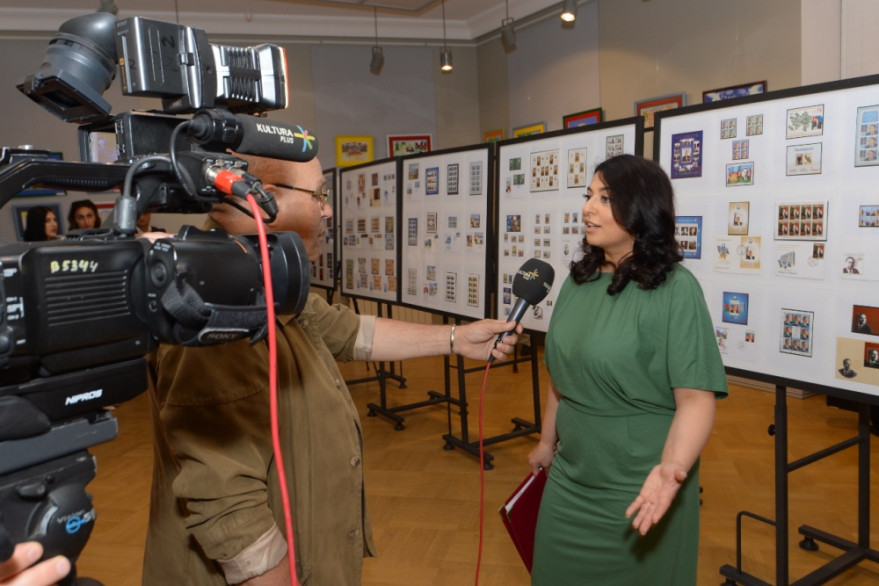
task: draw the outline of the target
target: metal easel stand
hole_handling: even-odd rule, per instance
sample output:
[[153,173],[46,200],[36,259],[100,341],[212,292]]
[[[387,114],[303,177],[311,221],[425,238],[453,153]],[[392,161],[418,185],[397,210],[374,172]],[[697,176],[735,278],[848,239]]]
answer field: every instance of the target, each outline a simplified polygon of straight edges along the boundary
[[[775,434],[775,453],[776,473],[775,478],[776,522],[744,511],[740,512],[737,521],[737,566],[723,565],[719,572],[727,578],[725,585],[740,584],[766,586],[771,584],[742,571],[741,556],[741,520],[744,515],[774,526],[776,530],[776,585],[802,586],[825,583],[865,559],[879,563],[879,551],[870,548],[870,450],[869,405],[864,403],[859,404],[859,417],[858,432],[856,436],[792,462],[788,462],[787,385],[776,384],[775,424],[770,427],[770,434]],[[798,530],[803,537],[799,544],[802,549],[813,551],[818,549],[816,542],[822,542],[842,550],[843,554],[794,582],[790,582],[788,546],[789,540],[789,512],[788,503],[789,487],[787,474],[852,446],[858,446],[858,539],[856,543],[806,525],[800,526]]]
[[[389,407],[387,402],[385,378],[395,378],[394,363],[391,363],[390,372],[385,372],[382,361],[377,371],[383,374],[379,381],[380,387],[380,404],[368,403],[368,416],[382,415],[395,422],[395,431],[405,429],[404,418],[397,413],[436,404],[447,403],[458,403],[457,399],[451,398],[448,371],[445,376],[445,392],[441,393],[431,390],[427,391],[429,399],[417,402]],[[406,388],[405,379],[401,379],[400,389]],[[444,324],[449,322],[447,316],[444,320]],[[391,309],[388,305],[389,318]],[[401,364],[401,375],[402,373],[402,362]]]
[[[483,438],[482,445],[486,446],[510,439],[541,432],[541,417],[539,375],[537,353],[537,346],[534,333],[532,334],[531,350],[529,358],[518,358],[518,351],[513,359],[499,364],[493,365],[492,368],[511,366],[517,374],[519,362],[530,360],[531,364],[533,403],[533,421],[529,421],[519,418],[512,418],[511,421],[514,425],[513,431],[487,438]],[[449,358],[445,359],[446,373],[446,381],[450,379],[450,369],[454,367],[457,371],[457,381],[459,392],[459,408],[461,436],[456,438],[452,431],[452,420],[450,407],[448,414],[448,421],[449,433],[442,436],[445,441],[444,449],[451,450],[457,447],[479,458],[479,440],[471,441],[469,437],[468,420],[468,405],[466,395],[466,384],[465,375],[471,372],[484,371],[484,366],[465,369],[463,357],[457,356],[456,366],[451,366]],[[493,469],[493,455],[483,449],[483,469],[488,470]]]

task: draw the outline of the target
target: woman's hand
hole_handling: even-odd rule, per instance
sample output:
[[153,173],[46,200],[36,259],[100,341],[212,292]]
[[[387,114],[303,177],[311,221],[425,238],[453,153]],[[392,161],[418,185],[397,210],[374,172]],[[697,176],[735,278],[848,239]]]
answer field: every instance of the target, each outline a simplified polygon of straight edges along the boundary
[[540,441],[536,447],[531,451],[528,457],[528,461],[532,474],[537,474],[540,469],[546,469],[550,467],[555,455],[555,446],[548,442]]
[[654,467],[649,474],[643,485],[639,495],[627,509],[625,514],[628,519],[634,514],[636,515],[632,523],[633,528],[642,535],[646,535],[650,528],[657,524],[667,511],[687,476],[687,472],[683,467],[673,464],[661,464]]

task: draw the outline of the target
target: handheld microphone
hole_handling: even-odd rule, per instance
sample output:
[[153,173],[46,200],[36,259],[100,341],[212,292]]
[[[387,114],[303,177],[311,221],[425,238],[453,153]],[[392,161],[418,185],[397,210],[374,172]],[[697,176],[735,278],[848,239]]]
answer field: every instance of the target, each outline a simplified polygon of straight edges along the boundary
[[[547,263],[536,258],[532,258],[525,262],[518,270],[513,280],[512,293],[518,297],[506,321],[513,321],[519,323],[529,307],[540,303],[547,295],[551,289],[554,279],[554,268]],[[495,346],[511,333],[507,331],[500,334],[495,342]],[[489,359],[489,364],[495,360],[493,354]]]
[[242,154],[266,157],[298,162],[308,162],[318,154],[318,139],[301,126],[289,124],[245,114],[239,115],[221,109],[203,109],[196,112],[187,124],[186,133],[190,140],[201,145],[222,145]]

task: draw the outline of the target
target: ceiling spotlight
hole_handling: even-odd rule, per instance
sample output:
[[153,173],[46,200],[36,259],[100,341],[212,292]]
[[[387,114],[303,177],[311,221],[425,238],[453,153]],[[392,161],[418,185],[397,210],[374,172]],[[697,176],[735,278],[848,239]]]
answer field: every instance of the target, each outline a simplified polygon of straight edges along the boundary
[[512,18],[507,18],[502,21],[501,34],[501,41],[507,54],[515,50],[517,41]]
[[118,15],[119,9],[114,0],[100,0],[99,7],[97,12],[103,12]]
[[378,76],[381,72],[384,64],[384,60],[383,49],[378,44],[377,13],[377,8],[374,8],[375,28],[375,44],[372,48],[372,55],[370,65],[370,72],[374,75]]
[[453,69],[451,49],[446,45],[446,25],[444,5],[444,0],[442,0],[442,7],[443,31],[443,47],[440,54],[440,62],[441,66],[440,68],[442,73],[450,73]]
[[563,7],[561,15],[561,19],[566,22],[572,22],[576,20],[577,12],[577,4],[576,0],[565,0],[563,3]]
[[451,51],[448,47],[444,47],[441,51],[440,56],[441,72],[446,73],[450,73],[453,69],[452,55]]
[[516,37],[513,25],[513,20],[509,15],[509,0],[505,0],[506,14],[506,18],[502,19],[501,34],[501,41],[504,48],[505,52],[509,53],[516,49]]
[[370,72],[374,75],[380,75],[384,64],[384,60],[383,49],[378,46],[372,46],[372,56],[369,68],[370,68]]

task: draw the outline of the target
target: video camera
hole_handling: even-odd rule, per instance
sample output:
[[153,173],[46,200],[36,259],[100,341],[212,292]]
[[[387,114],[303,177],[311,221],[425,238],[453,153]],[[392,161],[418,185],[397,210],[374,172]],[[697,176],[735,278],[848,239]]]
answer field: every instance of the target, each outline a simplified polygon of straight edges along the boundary
[[[86,448],[117,437],[118,426],[109,407],[132,398],[147,389],[145,355],[160,342],[194,346],[217,344],[249,337],[256,342],[267,333],[264,272],[270,269],[278,313],[300,313],[308,296],[310,268],[305,247],[295,232],[268,234],[269,267],[262,266],[258,237],[183,227],[176,236],[150,241],[136,237],[136,218],[144,211],[202,213],[224,201],[251,215],[261,213],[271,222],[277,212],[274,199],[248,171],[246,162],[226,150],[306,162],[317,154],[317,140],[300,126],[280,124],[255,115],[287,106],[286,59],[282,48],[271,45],[243,48],[210,45],[203,30],[135,17],[117,21],[113,14],[99,12],[68,20],[51,41],[39,71],[17,85],[23,93],[65,121],[79,123],[80,162],[57,160],[48,151],[4,147],[0,153],[0,207],[24,188],[36,186],[83,191],[121,190],[108,228],[72,232],[66,240],[0,245],[0,560],[9,559],[17,542],[35,539],[43,543],[46,558],[63,553],[74,563],[88,540],[96,514],[85,486],[95,475],[95,460]],[[117,63],[122,74],[123,94],[161,97],[163,110],[110,115],[110,106],[101,96],[115,77]],[[250,195],[260,211],[252,211],[240,202]],[[62,584],[76,584],[75,569]]]

